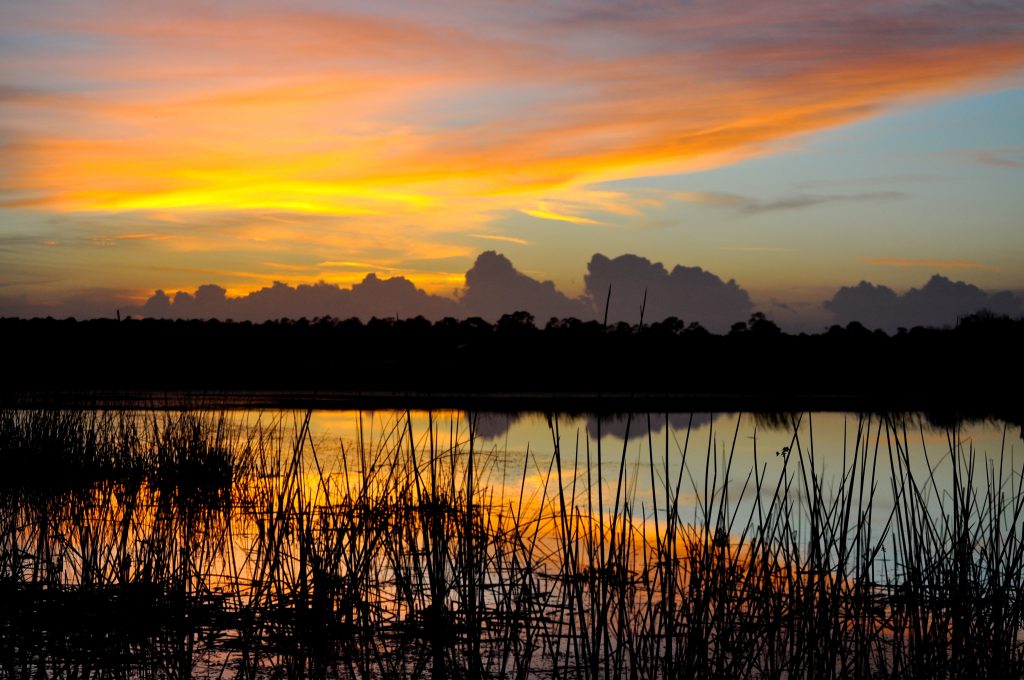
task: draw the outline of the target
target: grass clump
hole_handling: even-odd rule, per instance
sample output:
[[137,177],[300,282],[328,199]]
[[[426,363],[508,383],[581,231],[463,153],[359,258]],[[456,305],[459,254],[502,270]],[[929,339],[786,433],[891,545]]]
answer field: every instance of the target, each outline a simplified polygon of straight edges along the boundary
[[21,411],[6,409],[0,411],[0,486],[6,489],[60,489],[88,487],[108,479],[133,473],[134,463],[131,451],[117,451],[115,421],[90,412],[67,410],[33,410]]

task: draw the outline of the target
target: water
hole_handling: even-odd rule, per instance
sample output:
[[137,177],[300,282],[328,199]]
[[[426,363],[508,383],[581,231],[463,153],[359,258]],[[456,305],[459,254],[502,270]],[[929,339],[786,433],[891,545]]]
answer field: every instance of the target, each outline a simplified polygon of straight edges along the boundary
[[0,586],[4,591],[0,667],[4,675],[384,677],[518,675],[566,676],[671,675],[681,669],[759,676],[852,672],[863,666],[882,676],[899,674],[901,665],[1005,673],[1021,661],[1021,443],[1019,428],[992,420],[939,428],[918,415],[794,414],[694,414],[603,416],[442,412],[235,410],[223,412],[6,413],[0,451],[10,473],[0,486]]
[[[589,488],[592,496],[599,482],[606,498],[613,502],[621,470],[632,504],[650,520],[657,506],[664,517],[666,481],[674,499],[678,489],[685,510],[693,510],[698,499],[706,495],[705,480],[719,492],[729,490],[735,503],[748,507],[753,495],[741,493],[748,474],[756,469],[769,480],[780,476],[792,457],[794,469],[801,455],[813,461],[825,493],[836,486],[856,453],[869,453],[872,461],[888,467],[890,450],[906,450],[907,476],[927,481],[933,508],[937,510],[953,484],[953,455],[974,456],[974,472],[982,476],[985,461],[1001,461],[1004,477],[1024,466],[1024,441],[1021,428],[995,419],[948,425],[932,423],[922,414],[885,415],[845,413],[745,414],[676,413],[666,414],[552,415],[536,412],[467,414],[463,412],[314,411],[308,428],[324,459],[338,461],[342,450],[357,451],[361,441],[396,444],[410,433],[420,447],[431,420],[439,431],[438,446],[469,440],[471,418],[477,451],[485,455],[488,484],[506,496],[519,492],[524,468],[526,472],[525,494],[530,497],[541,495],[557,443],[566,472],[566,485],[576,480],[578,502]],[[877,507],[891,509],[896,491],[888,479],[883,479],[873,500]],[[610,503],[601,507],[605,515],[615,510]],[[445,427],[455,424],[456,437]],[[253,413],[241,417],[251,422]]]

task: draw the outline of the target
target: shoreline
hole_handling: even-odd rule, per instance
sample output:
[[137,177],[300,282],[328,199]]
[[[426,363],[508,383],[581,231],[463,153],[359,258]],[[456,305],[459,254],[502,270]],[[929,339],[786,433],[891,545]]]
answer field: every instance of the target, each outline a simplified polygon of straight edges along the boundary
[[1002,399],[998,406],[977,400],[969,402],[933,394],[783,394],[572,392],[462,392],[282,390],[24,390],[0,396],[0,408],[132,409],[174,410],[189,409],[232,410],[455,410],[501,413],[533,412],[580,414],[670,413],[720,413],[735,412],[768,413],[826,412],[877,413],[923,413],[945,422],[964,420],[999,419],[1014,425],[1024,425],[1024,413],[1010,400]]

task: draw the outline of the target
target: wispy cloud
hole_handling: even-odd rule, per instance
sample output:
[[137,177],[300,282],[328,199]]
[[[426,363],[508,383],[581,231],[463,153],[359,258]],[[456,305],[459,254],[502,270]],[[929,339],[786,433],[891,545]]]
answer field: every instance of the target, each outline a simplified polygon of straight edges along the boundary
[[721,247],[720,250],[739,252],[759,252],[772,253],[793,252],[793,249],[781,247],[759,246],[729,246],[725,247]]
[[762,199],[727,193],[691,191],[677,191],[670,194],[675,199],[690,202],[701,203],[735,209],[747,214],[754,214],[785,210],[795,210],[840,202],[871,202],[903,199],[907,194],[894,191],[867,192],[852,194],[838,194],[822,195],[802,194],[769,199]]
[[168,234],[152,233],[124,233],[112,235],[110,238],[114,240],[148,240],[153,241],[168,240],[172,238],[172,236]]
[[949,176],[937,174],[914,174],[912,175],[888,175],[842,179],[816,180],[800,182],[795,185],[799,189],[811,190],[816,189],[833,189],[843,187],[883,186],[889,187],[899,185],[929,184],[937,182],[949,181]]
[[579,224],[594,225],[598,225],[602,223],[593,219],[580,216],[557,213],[551,210],[543,208],[535,209],[521,209],[521,212],[529,216],[539,219]]
[[698,191],[676,191],[666,194],[667,198],[686,202],[707,204],[726,207],[742,208],[752,203],[754,199],[734,194],[718,192]]
[[[120,3],[100,2],[55,16],[44,7],[9,12],[5,32],[32,31],[41,36],[35,49],[3,53],[6,98],[16,100],[21,114],[6,117],[21,144],[9,160],[21,170],[7,184],[39,192],[51,208],[61,210],[277,210],[353,216],[462,207],[509,208],[508,194],[548,192],[596,181],[716,165],[766,150],[781,138],[863,118],[909,96],[946,92],[1024,65],[1024,16],[1012,7],[979,9],[966,5],[932,13],[925,5],[849,8],[840,22],[813,3],[792,1],[763,8],[745,3],[627,7],[611,16],[578,9],[539,7],[534,19],[499,3],[467,13],[458,2],[429,16],[385,7],[374,13],[295,6],[283,11],[256,5],[242,16],[218,0],[204,0],[188,15],[156,7],[125,14]],[[94,95],[71,103],[58,98],[88,89]],[[750,208],[782,209],[788,202]]]
[[862,260],[865,264],[904,267],[943,269],[976,269],[998,271],[997,267],[983,263],[965,260],[949,259],[907,258],[866,258]]
[[308,264],[296,264],[268,261],[261,264],[273,270],[288,272],[309,272],[312,266]]
[[984,149],[967,150],[960,153],[960,155],[970,158],[976,162],[985,165],[1007,168],[1017,169],[1024,168],[1024,147],[1005,147],[1007,148]]
[[89,241],[94,244],[102,246],[112,246],[120,242],[128,243],[139,242],[169,241],[173,239],[172,235],[158,233],[120,233],[116,234],[101,234],[89,237]]
[[529,241],[524,239],[505,235],[489,234],[478,234],[475,233],[466,235],[472,238],[496,241],[501,242],[510,243],[518,245],[529,245]]
[[395,269],[392,267],[375,263],[355,261],[324,261],[317,264],[318,267],[331,268],[337,268],[356,269],[364,272],[371,271],[389,271]]

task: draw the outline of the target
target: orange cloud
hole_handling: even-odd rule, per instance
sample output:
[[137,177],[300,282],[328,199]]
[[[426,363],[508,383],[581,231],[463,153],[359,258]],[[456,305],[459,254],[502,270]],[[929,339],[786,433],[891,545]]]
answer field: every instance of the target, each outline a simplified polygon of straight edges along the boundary
[[[1023,32],[993,37],[932,20],[929,27],[948,40],[886,44],[861,34],[854,14],[849,35],[837,35],[838,45],[796,35],[784,43],[739,41],[733,34],[761,15],[742,13],[732,21],[712,24],[723,40],[702,50],[651,50],[651,54],[593,55],[572,50],[571,40],[585,38],[586,26],[558,34],[568,44],[531,51],[530,37],[493,44],[463,31],[436,29],[425,23],[343,14],[290,13],[248,16],[142,17],[83,26],[79,32],[129,44],[130,59],[102,52],[61,66],[108,86],[65,114],[70,124],[62,138],[32,138],[33,153],[21,157],[24,187],[47,194],[56,210],[268,209],[344,215],[423,209],[434,202],[456,202],[456,196],[548,191],[565,185],[704,166],[762,151],[763,145],[784,137],[861,118],[900,98],[943,92],[1024,64]],[[486,107],[485,99],[524,82],[530,84],[514,112]],[[685,22],[710,20],[682,10],[662,20],[686,38],[695,32]],[[465,124],[452,126],[444,121],[462,112],[445,110],[448,99],[481,109]],[[623,29],[639,41],[654,30],[650,25],[624,22]],[[890,28],[881,35],[906,39],[918,25],[906,25],[903,33]],[[38,106],[42,97],[33,89],[25,105]],[[996,33],[995,16],[980,28]]]
[[[398,16],[397,5],[364,12],[269,8],[258,1],[242,13],[214,0],[204,0],[183,13],[170,5],[124,9],[123,3],[99,2],[56,15],[42,8],[1,9],[0,33],[41,35],[37,49],[0,52],[0,114],[5,125],[5,169],[0,176],[0,205],[68,214],[129,215],[181,225],[163,248],[211,251],[236,247],[317,250],[316,260],[381,258],[371,251],[387,248],[392,266],[405,257],[468,257],[463,237],[490,238],[488,221],[514,210],[556,223],[598,224],[604,212],[634,216],[638,198],[588,188],[597,182],[712,167],[771,150],[793,136],[859,120],[907,100],[961,91],[1024,66],[1024,18],[1014,9],[952,7],[941,13],[910,3],[845,8],[842,21],[814,2],[628,6],[596,13],[563,5],[539,5],[533,15],[500,3],[468,9],[456,4]],[[732,196],[692,193],[683,199],[728,203]]]
[[559,213],[552,211],[542,204],[541,206],[535,209],[521,209],[521,212],[529,216],[545,220],[567,222],[577,224],[597,225],[601,223],[596,220],[579,216]]

